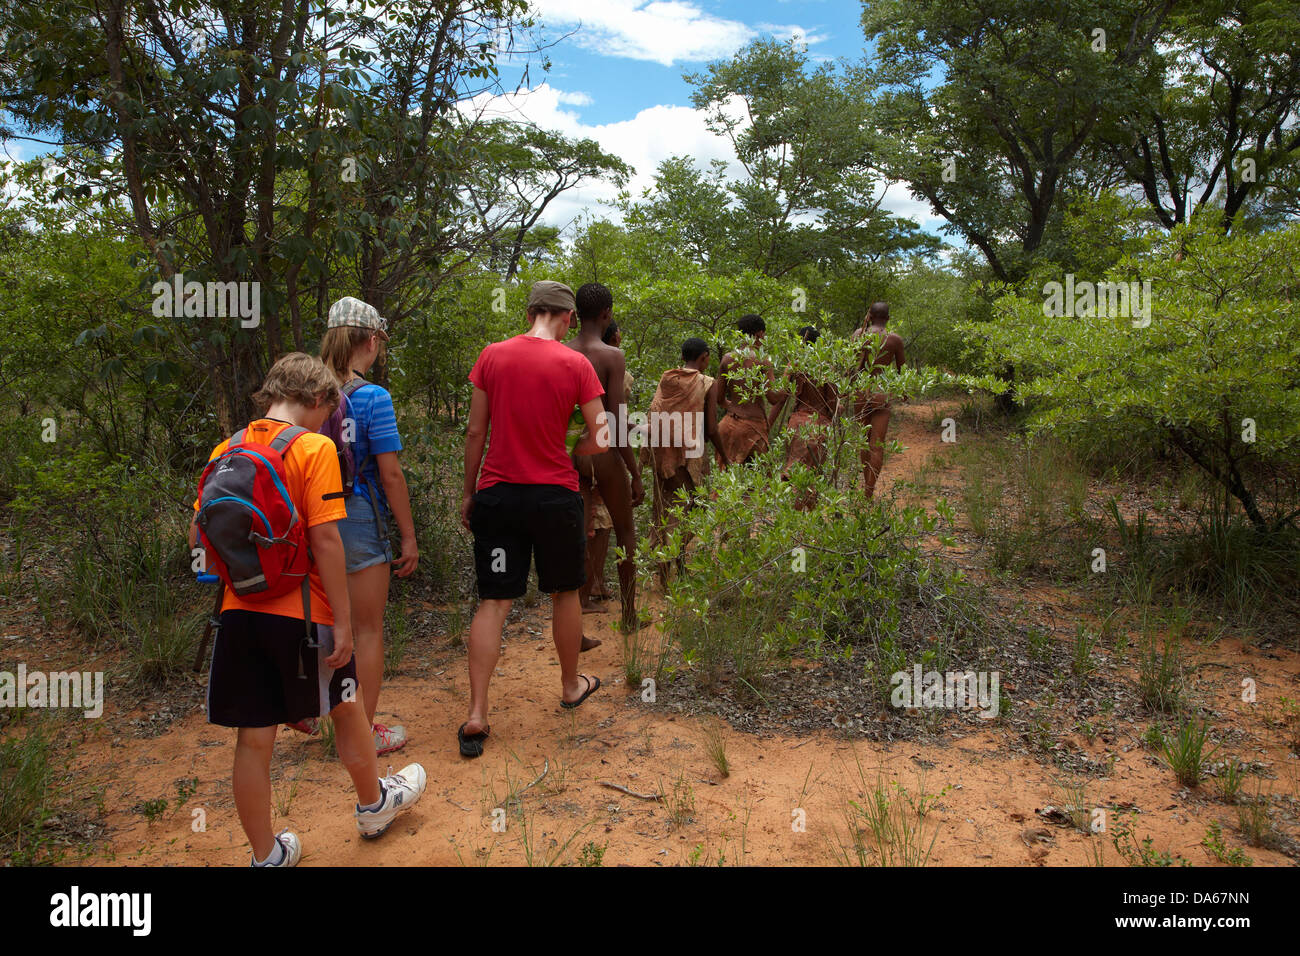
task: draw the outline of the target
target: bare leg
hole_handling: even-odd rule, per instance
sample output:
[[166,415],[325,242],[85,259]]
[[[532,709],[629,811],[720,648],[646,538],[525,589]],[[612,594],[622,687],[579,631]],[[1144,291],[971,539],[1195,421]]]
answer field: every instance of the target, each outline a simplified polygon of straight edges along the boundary
[[351,603],[357,673],[367,719],[373,724],[384,671],[384,653],[383,636],[384,614],[389,592],[390,565],[383,562],[348,575],[349,598]]
[[[585,587],[590,593],[603,597],[608,597],[604,586],[603,575],[607,556],[610,533],[609,529],[599,529],[588,539],[587,552],[587,580]],[[595,613],[601,609],[591,601],[589,597],[583,604],[583,613]]]
[[591,479],[587,477],[592,469],[590,456],[580,456],[575,459],[575,465],[580,473],[579,492],[583,500],[584,520],[584,538],[586,542],[586,565],[588,569],[586,579],[579,589],[580,606],[584,609],[591,607],[590,597],[593,587],[593,579],[590,573],[591,541],[594,530],[594,491]]
[[363,806],[372,805],[380,799],[381,793],[379,785],[378,764],[371,728],[371,723],[359,701],[339,703],[330,713],[335,727],[335,738],[336,748],[340,759],[352,779],[357,796],[357,803]]
[[513,602],[508,599],[482,600],[471,623],[468,649],[470,684],[470,704],[467,725],[464,729],[467,736],[479,733],[488,727],[488,691],[490,680],[499,658],[501,640],[505,619]]
[[[667,479],[655,479],[660,486],[662,509],[661,519],[662,523],[661,540],[667,540],[676,529],[681,520],[675,510],[677,503],[678,491],[685,488],[689,495],[694,489],[693,482],[685,468],[680,468],[675,475]],[[668,567],[660,564],[659,571],[662,586],[666,591]],[[683,569],[685,561],[684,542],[683,549],[676,562],[679,574]]]
[[251,845],[256,860],[264,860],[272,852],[274,841],[271,820],[271,798],[270,763],[277,727],[238,728],[232,784],[238,817]]
[[570,702],[578,699],[588,689],[588,683],[578,675],[577,662],[582,634],[580,601],[576,589],[552,594],[552,625],[553,639],[561,668],[562,688],[562,699]]
[[879,408],[871,413],[868,421],[870,428],[868,437],[869,447],[866,457],[864,471],[865,492],[867,497],[873,497],[876,483],[883,465],[884,446],[891,413],[891,408],[887,404],[883,409]]
[[631,498],[631,492],[626,469],[617,452],[607,452],[593,459],[597,484],[611,517],[617,542],[624,551],[625,559],[619,562],[618,569],[622,607],[622,622],[625,634],[637,629],[638,623],[635,605],[635,526]]

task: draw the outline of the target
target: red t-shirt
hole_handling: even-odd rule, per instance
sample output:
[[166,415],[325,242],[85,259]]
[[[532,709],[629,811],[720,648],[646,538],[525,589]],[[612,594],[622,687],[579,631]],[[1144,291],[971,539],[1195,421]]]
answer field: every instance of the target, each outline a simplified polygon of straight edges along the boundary
[[499,483],[560,485],[577,492],[579,480],[566,448],[566,430],[574,408],[605,394],[592,364],[584,355],[555,340],[519,335],[484,348],[469,375],[469,381],[488,394],[490,423],[489,443],[477,486],[480,490]]

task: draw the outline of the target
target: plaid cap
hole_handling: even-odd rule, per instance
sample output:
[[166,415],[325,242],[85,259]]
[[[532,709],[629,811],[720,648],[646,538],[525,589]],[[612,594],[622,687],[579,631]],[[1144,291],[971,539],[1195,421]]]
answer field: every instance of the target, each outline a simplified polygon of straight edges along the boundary
[[527,306],[529,310],[536,309],[545,309],[565,311],[576,311],[576,301],[573,291],[565,284],[549,280],[535,282],[531,288]]
[[354,327],[373,330],[387,336],[387,320],[379,315],[378,311],[372,306],[356,298],[348,296],[338,300],[330,306],[327,328],[346,327]]

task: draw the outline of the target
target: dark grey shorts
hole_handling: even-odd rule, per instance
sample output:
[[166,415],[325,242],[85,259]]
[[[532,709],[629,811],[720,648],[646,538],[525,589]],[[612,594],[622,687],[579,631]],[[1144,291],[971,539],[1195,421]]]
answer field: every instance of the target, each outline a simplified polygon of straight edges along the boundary
[[343,667],[333,671],[322,663],[333,648],[333,627],[313,624],[314,642],[323,645],[315,649],[307,646],[303,619],[237,609],[222,612],[220,619],[221,626],[214,643],[208,692],[208,722],[226,727],[268,727],[325,715],[345,700],[360,700],[354,657]]
[[525,594],[532,557],[536,558],[539,590],[548,594],[579,589],[585,580],[585,554],[584,509],[581,495],[562,486],[499,483],[476,492],[470,520],[473,536],[478,592],[481,599],[513,599]]

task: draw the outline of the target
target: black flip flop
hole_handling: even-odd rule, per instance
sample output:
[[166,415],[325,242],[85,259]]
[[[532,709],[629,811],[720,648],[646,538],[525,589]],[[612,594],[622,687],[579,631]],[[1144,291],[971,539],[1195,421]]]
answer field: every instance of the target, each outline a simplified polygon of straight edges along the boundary
[[575,701],[571,702],[561,700],[561,707],[568,709],[572,709],[577,707],[581,704],[595,691],[602,685],[599,677],[590,677],[587,675],[578,675],[588,682],[588,688],[582,696]]
[[473,734],[465,734],[466,722],[459,727],[457,733],[460,754],[465,757],[474,758],[481,756],[484,750],[484,741],[489,737],[490,727],[486,727],[480,732]]

